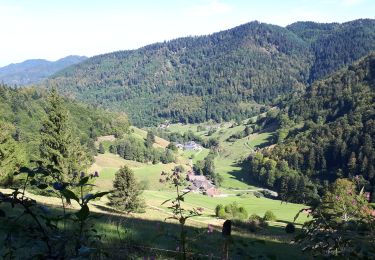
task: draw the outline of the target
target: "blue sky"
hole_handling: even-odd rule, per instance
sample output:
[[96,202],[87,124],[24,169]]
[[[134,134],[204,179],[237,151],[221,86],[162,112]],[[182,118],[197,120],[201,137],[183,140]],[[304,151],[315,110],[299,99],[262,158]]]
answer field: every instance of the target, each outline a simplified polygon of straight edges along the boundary
[[253,20],[285,26],[296,21],[337,22],[343,22],[360,18],[375,18],[375,0],[369,0],[146,0],[6,0],[0,0],[0,65],[1,66],[33,58],[41,58],[53,60],[72,54],[90,56],[119,50],[134,49],[154,42],[168,40],[184,36],[208,34],[233,27]]

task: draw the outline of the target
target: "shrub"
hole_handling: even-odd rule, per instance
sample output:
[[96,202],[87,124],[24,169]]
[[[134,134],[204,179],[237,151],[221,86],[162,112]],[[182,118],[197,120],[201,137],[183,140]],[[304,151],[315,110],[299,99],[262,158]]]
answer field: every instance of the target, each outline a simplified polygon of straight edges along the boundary
[[104,154],[105,153],[105,149],[102,143],[101,144],[100,142],[98,151],[100,154]]
[[263,220],[261,217],[256,214],[252,214],[249,218],[249,221],[259,221]]
[[215,209],[215,213],[216,217],[218,217],[224,219],[226,218],[226,213],[223,205],[222,204],[218,204],[220,205],[217,205]]
[[175,152],[179,150],[178,149],[176,145],[174,144],[176,143],[170,142],[167,147],[167,149],[171,150]]
[[240,207],[239,207],[237,212],[236,210],[236,213],[234,217],[240,219],[242,219],[243,220],[248,218],[248,213],[244,207]]
[[271,211],[269,210],[265,212],[263,219],[265,221],[276,221],[276,217],[274,213]]
[[292,223],[288,223],[285,228],[285,232],[289,234],[294,233],[295,231],[295,225]]
[[267,227],[268,225],[266,221],[261,217],[255,214],[252,214],[249,219],[248,222],[247,226],[249,231],[254,233],[262,229]]
[[175,165],[174,171],[181,173],[184,173],[185,172],[185,168],[181,165],[177,165],[176,167]]
[[221,204],[217,205],[215,209],[215,213],[217,217],[225,219],[233,219],[244,220],[248,218],[248,213],[244,207],[240,206],[235,202],[232,203],[224,206]]
[[258,198],[264,197],[263,193],[257,191],[253,193],[254,196]]

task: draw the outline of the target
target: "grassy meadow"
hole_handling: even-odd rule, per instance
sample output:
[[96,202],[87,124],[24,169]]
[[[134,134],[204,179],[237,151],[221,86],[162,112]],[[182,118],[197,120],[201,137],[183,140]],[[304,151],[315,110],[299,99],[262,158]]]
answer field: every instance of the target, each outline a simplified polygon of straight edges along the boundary
[[[239,258],[260,255],[280,259],[290,259],[303,258],[301,251],[296,245],[290,243],[294,235],[285,234],[284,228],[286,223],[293,222],[294,217],[304,206],[255,196],[253,193],[259,189],[244,182],[246,177],[238,163],[258,146],[266,143],[273,133],[269,132],[255,134],[230,142],[226,140],[233,134],[244,129],[245,125],[233,126],[227,123],[222,125],[211,137],[218,137],[220,144],[220,151],[215,160],[215,168],[222,176],[224,180],[221,189],[222,197],[211,197],[193,193],[187,194],[182,206],[187,210],[199,207],[203,209],[202,215],[187,220],[188,233],[191,238],[195,238],[189,245],[191,250],[198,252],[205,252],[203,258],[214,257],[220,257],[223,243],[221,235],[221,227],[224,221],[215,217],[215,207],[219,204],[226,205],[235,202],[246,209],[248,213],[263,216],[267,210],[271,210],[276,216],[277,220],[269,223],[268,227],[256,233],[251,233],[243,227],[233,226],[233,240],[230,246],[230,254]],[[147,207],[145,213],[138,213],[126,214],[113,209],[107,205],[109,199],[105,197],[92,203],[90,210],[96,215],[95,222],[97,230],[105,235],[103,239],[103,246],[109,249],[112,258],[122,259],[122,250],[127,245],[144,247],[145,254],[159,258],[175,258],[175,253],[161,250],[176,250],[177,242],[173,235],[178,235],[179,227],[176,221],[167,219],[173,215],[167,203],[162,205],[163,202],[176,196],[174,188],[159,182],[161,171],[171,171],[176,165],[181,165],[187,170],[191,169],[191,164],[204,159],[209,153],[208,148],[200,151],[178,151],[177,163],[161,164],[142,163],[126,160],[117,155],[107,152],[112,141],[112,137],[102,137],[98,140],[105,146],[106,153],[97,155],[94,163],[88,171],[98,171],[99,175],[95,183],[95,190],[104,191],[111,190],[115,174],[121,166],[128,165],[134,172],[136,177],[144,189],[143,194]],[[177,131],[181,133],[190,129],[204,138],[209,138],[206,131],[197,132],[197,125],[179,125],[171,125],[168,131]],[[36,200],[48,205],[58,211],[58,199],[31,195]],[[132,128],[132,135],[142,139],[146,137],[147,132],[137,128]],[[161,147],[166,147],[170,142],[157,137],[154,146]],[[307,214],[301,214],[296,223],[297,228],[307,220]],[[207,233],[207,225],[213,225],[214,233]],[[0,229],[6,229],[6,225],[2,225]]]

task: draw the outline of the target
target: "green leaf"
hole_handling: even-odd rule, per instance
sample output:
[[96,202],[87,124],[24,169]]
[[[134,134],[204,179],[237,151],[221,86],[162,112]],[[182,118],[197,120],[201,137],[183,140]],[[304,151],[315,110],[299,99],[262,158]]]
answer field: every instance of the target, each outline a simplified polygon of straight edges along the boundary
[[79,181],[78,185],[81,186],[82,186],[88,182],[89,178],[89,176],[87,176],[83,178]]
[[20,173],[28,173],[33,171],[29,168],[27,167],[21,167],[19,170]]
[[5,217],[6,216],[5,212],[1,209],[0,210],[0,217]]
[[106,192],[99,192],[95,194],[86,201],[88,201],[96,198],[100,198],[112,192],[108,191]]
[[76,213],[75,214],[78,219],[82,221],[86,219],[89,215],[89,206],[88,208],[87,204],[84,204],[80,210]]
[[172,200],[173,199],[167,199],[169,200],[165,200],[161,205],[163,205],[168,202]]
[[33,186],[37,184],[37,181],[34,179],[33,178],[30,182],[30,186],[31,185]]
[[64,196],[64,197],[67,201],[69,204],[71,199],[72,199],[78,202],[79,204],[79,198],[71,191],[67,189],[64,189],[59,192]]
[[47,184],[43,183],[41,185],[40,183],[37,187],[40,189],[45,189],[49,186]]

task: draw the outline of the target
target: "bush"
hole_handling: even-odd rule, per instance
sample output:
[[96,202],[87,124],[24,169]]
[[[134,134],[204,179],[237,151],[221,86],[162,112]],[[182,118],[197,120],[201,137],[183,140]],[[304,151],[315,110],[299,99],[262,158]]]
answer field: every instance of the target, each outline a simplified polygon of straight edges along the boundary
[[247,226],[249,231],[254,233],[262,229],[267,227],[268,225],[266,221],[261,217],[255,214],[252,214],[249,219],[248,222]]
[[252,194],[256,197],[259,198],[260,198],[264,197],[263,193],[256,191]]
[[285,228],[285,232],[289,234],[294,233],[295,231],[295,225],[292,223],[288,223]]
[[248,213],[244,207],[239,207],[238,210],[235,215],[235,218],[241,219],[243,220],[248,218]]
[[176,167],[175,165],[174,171],[181,173],[184,173],[185,172],[185,168],[181,165],[177,165]]
[[226,219],[226,213],[223,205],[222,204],[218,204],[220,205],[217,205],[215,209],[215,213],[216,217],[223,218],[221,219]]
[[276,217],[274,213],[271,211],[269,210],[265,212],[263,219],[265,221],[276,221]]
[[249,217],[249,221],[262,221],[263,219],[259,216],[257,214],[253,214]]
[[221,204],[217,205],[215,209],[215,215],[220,218],[227,219],[233,219],[244,220],[248,218],[248,213],[244,207],[240,206],[235,202],[232,203],[224,206]]

